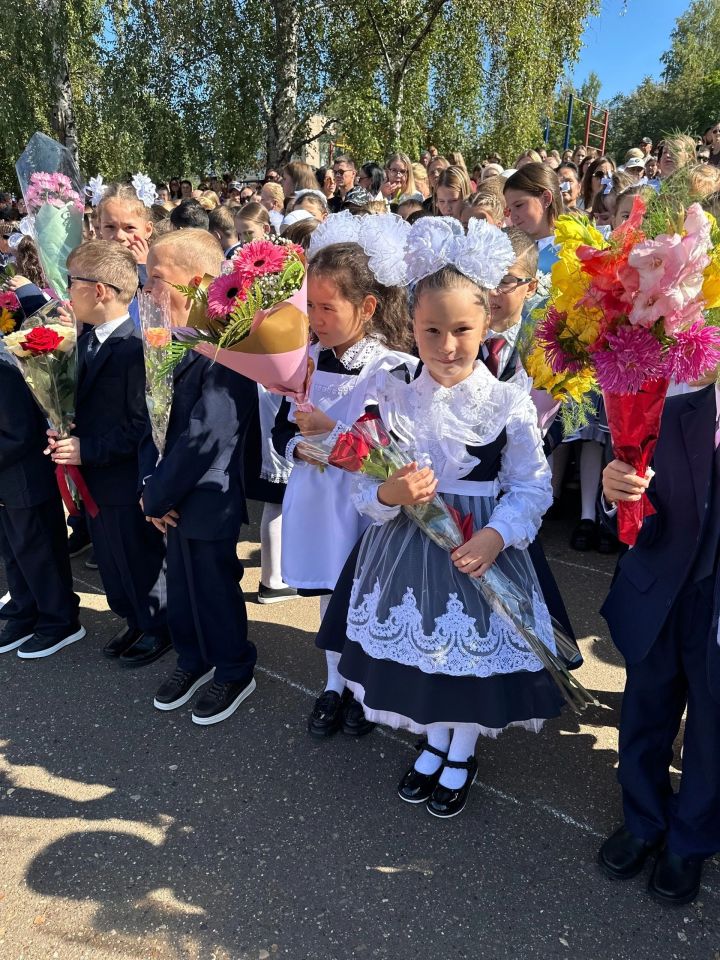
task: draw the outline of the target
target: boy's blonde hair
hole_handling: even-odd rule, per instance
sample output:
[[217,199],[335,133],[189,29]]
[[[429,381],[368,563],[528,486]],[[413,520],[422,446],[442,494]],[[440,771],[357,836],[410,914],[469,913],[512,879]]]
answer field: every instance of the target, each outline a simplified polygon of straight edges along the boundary
[[172,250],[173,258],[178,265],[188,270],[188,280],[194,276],[208,274],[214,276],[219,276],[224,258],[222,247],[217,239],[207,231],[199,228],[188,228],[181,230],[175,230],[161,237],[153,245],[152,250],[168,248]]
[[485,183],[483,183],[483,188],[468,198],[465,203],[464,208],[474,210],[483,210],[490,214],[496,223],[503,223],[505,206],[504,202],[495,190],[491,189],[485,189]]
[[137,266],[134,258],[127,248],[113,241],[97,239],[84,242],[74,249],[67,258],[67,267],[69,272],[78,276],[106,284],[113,292],[119,303],[127,306],[136,294],[138,283]]

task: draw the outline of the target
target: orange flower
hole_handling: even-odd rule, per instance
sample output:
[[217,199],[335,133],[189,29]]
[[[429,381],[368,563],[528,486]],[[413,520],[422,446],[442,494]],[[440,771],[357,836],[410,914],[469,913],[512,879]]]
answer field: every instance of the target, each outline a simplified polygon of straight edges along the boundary
[[163,327],[152,327],[145,330],[145,340],[151,347],[160,348],[167,346],[171,340],[171,335],[169,330]]

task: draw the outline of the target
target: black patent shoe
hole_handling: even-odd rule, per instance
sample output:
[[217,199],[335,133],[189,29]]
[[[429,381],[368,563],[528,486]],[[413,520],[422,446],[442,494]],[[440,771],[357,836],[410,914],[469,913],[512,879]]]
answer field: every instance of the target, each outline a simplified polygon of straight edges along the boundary
[[454,789],[447,788],[438,783],[426,805],[428,812],[432,815],[439,818],[450,818],[458,815],[462,812],[466,805],[470,790],[477,776],[478,768],[477,761],[473,755],[466,762],[446,761],[444,767],[464,769],[468,771],[466,781],[460,788]]
[[573,532],[570,541],[571,548],[578,551],[585,552],[595,549],[598,541],[597,525],[593,520],[585,519],[580,521]]
[[619,550],[619,541],[610,531],[601,524],[598,532],[597,549],[600,554],[607,555],[616,554]]
[[648,891],[653,898],[661,902],[671,905],[683,905],[692,902],[697,896],[700,889],[703,861],[699,859],[684,858],[670,851],[666,848],[660,854],[655,864],[648,886]]
[[122,667],[129,668],[141,667],[153,663],[173,648],[168,635],[153,635],[145,632],[140,638],[119,657],[119,662]]
[[106,643],[102,650],[104,656],[111,659],[115,659],[119,657],[124,653],[140,639],[143,633],[138,629],[126,626],[121,630]]
[[606,875],[612,879],[629,879],[637,875],[642,869],[648,857],[658,850],[661,845],[661,840],[651,843],[635,836],[623,825],[602,844],[598,854],[598,863]]
[[330,737],[341,728],[343,721],[343,711],[346,705],[353,699],[350,691],[346,688],[342,694],[329,690],[324,691],[317,699],[308,721],[308,731],[310,735],[319,739]]
[[398,786],[398,794],[403,801],[413,804],[419,804],[428,800],[437,786],[444,764],[447,759],[447,753],[429,745],[424,739],[417,744],[416,749],[430,753],[441,759],[442,763],[433,774],[423,774],[416,770],[414,764],[405,773]]
[[359,703],[354,698],[344,701],[342,709],[342,732],[347,735],[357,737],[361,737],[371,732],[375,728],[376,724],[365,717],[363,706]]

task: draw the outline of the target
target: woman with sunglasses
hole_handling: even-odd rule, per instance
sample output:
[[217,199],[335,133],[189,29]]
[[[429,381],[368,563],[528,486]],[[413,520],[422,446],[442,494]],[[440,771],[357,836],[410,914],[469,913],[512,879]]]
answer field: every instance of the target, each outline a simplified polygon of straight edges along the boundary
[[709,147],[710,151],[709,157],[707,162],[713,166],[720,167],[720,121],[716,121],[705,130],[703,137],[704,143]]
[[588,211],[592,208],[593,202],[600,191],[612,186],[612,176],[616,170],[616,164],[610,157],[602,156],[591,161],[588,165],[583,176],[582,195],[583,208]]

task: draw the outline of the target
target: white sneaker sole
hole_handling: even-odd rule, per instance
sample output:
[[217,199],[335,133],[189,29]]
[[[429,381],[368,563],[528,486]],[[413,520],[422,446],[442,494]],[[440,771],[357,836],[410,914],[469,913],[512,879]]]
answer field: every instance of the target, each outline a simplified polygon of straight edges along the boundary
[[256,688],[256,680],[253,678],[246,688],[245,687],[236,698],[225,710],[218,714],[211,717],[197,717],[193,712],[192,717],[192,722],[198,725],[210,725],[221,722],[230,717],[237,709],[244,700],[253,693]]
[[153,704],[155,708],[161,711],[171,711],[180,707],[187,703],[199,688],[210,680],[214,676],[215,668],[213,668],[198,679],[186,693],[175,701],[168,703],[161,702],[154,698]]
[[17,656],[22,659],[38,659],[50,656],[67,646],[83,638],[86,634],[86,630],[82,627],[77,632],[67,637],[48,648],[41,651],[33,652],[24,652],[18,648]]
[[31,638],[33,635],[32,633],[15,641],[9,644],[0,647],[0,654],[4,653],[9,652],[16,649],[25,642]]
[[257,602],[264,605],[286,602],[299,599],[299,595],[295,594],[294,595],[274,597],[266,597],[258,595]]
[[0,598],[0,610],[12,599],[9,591]]

